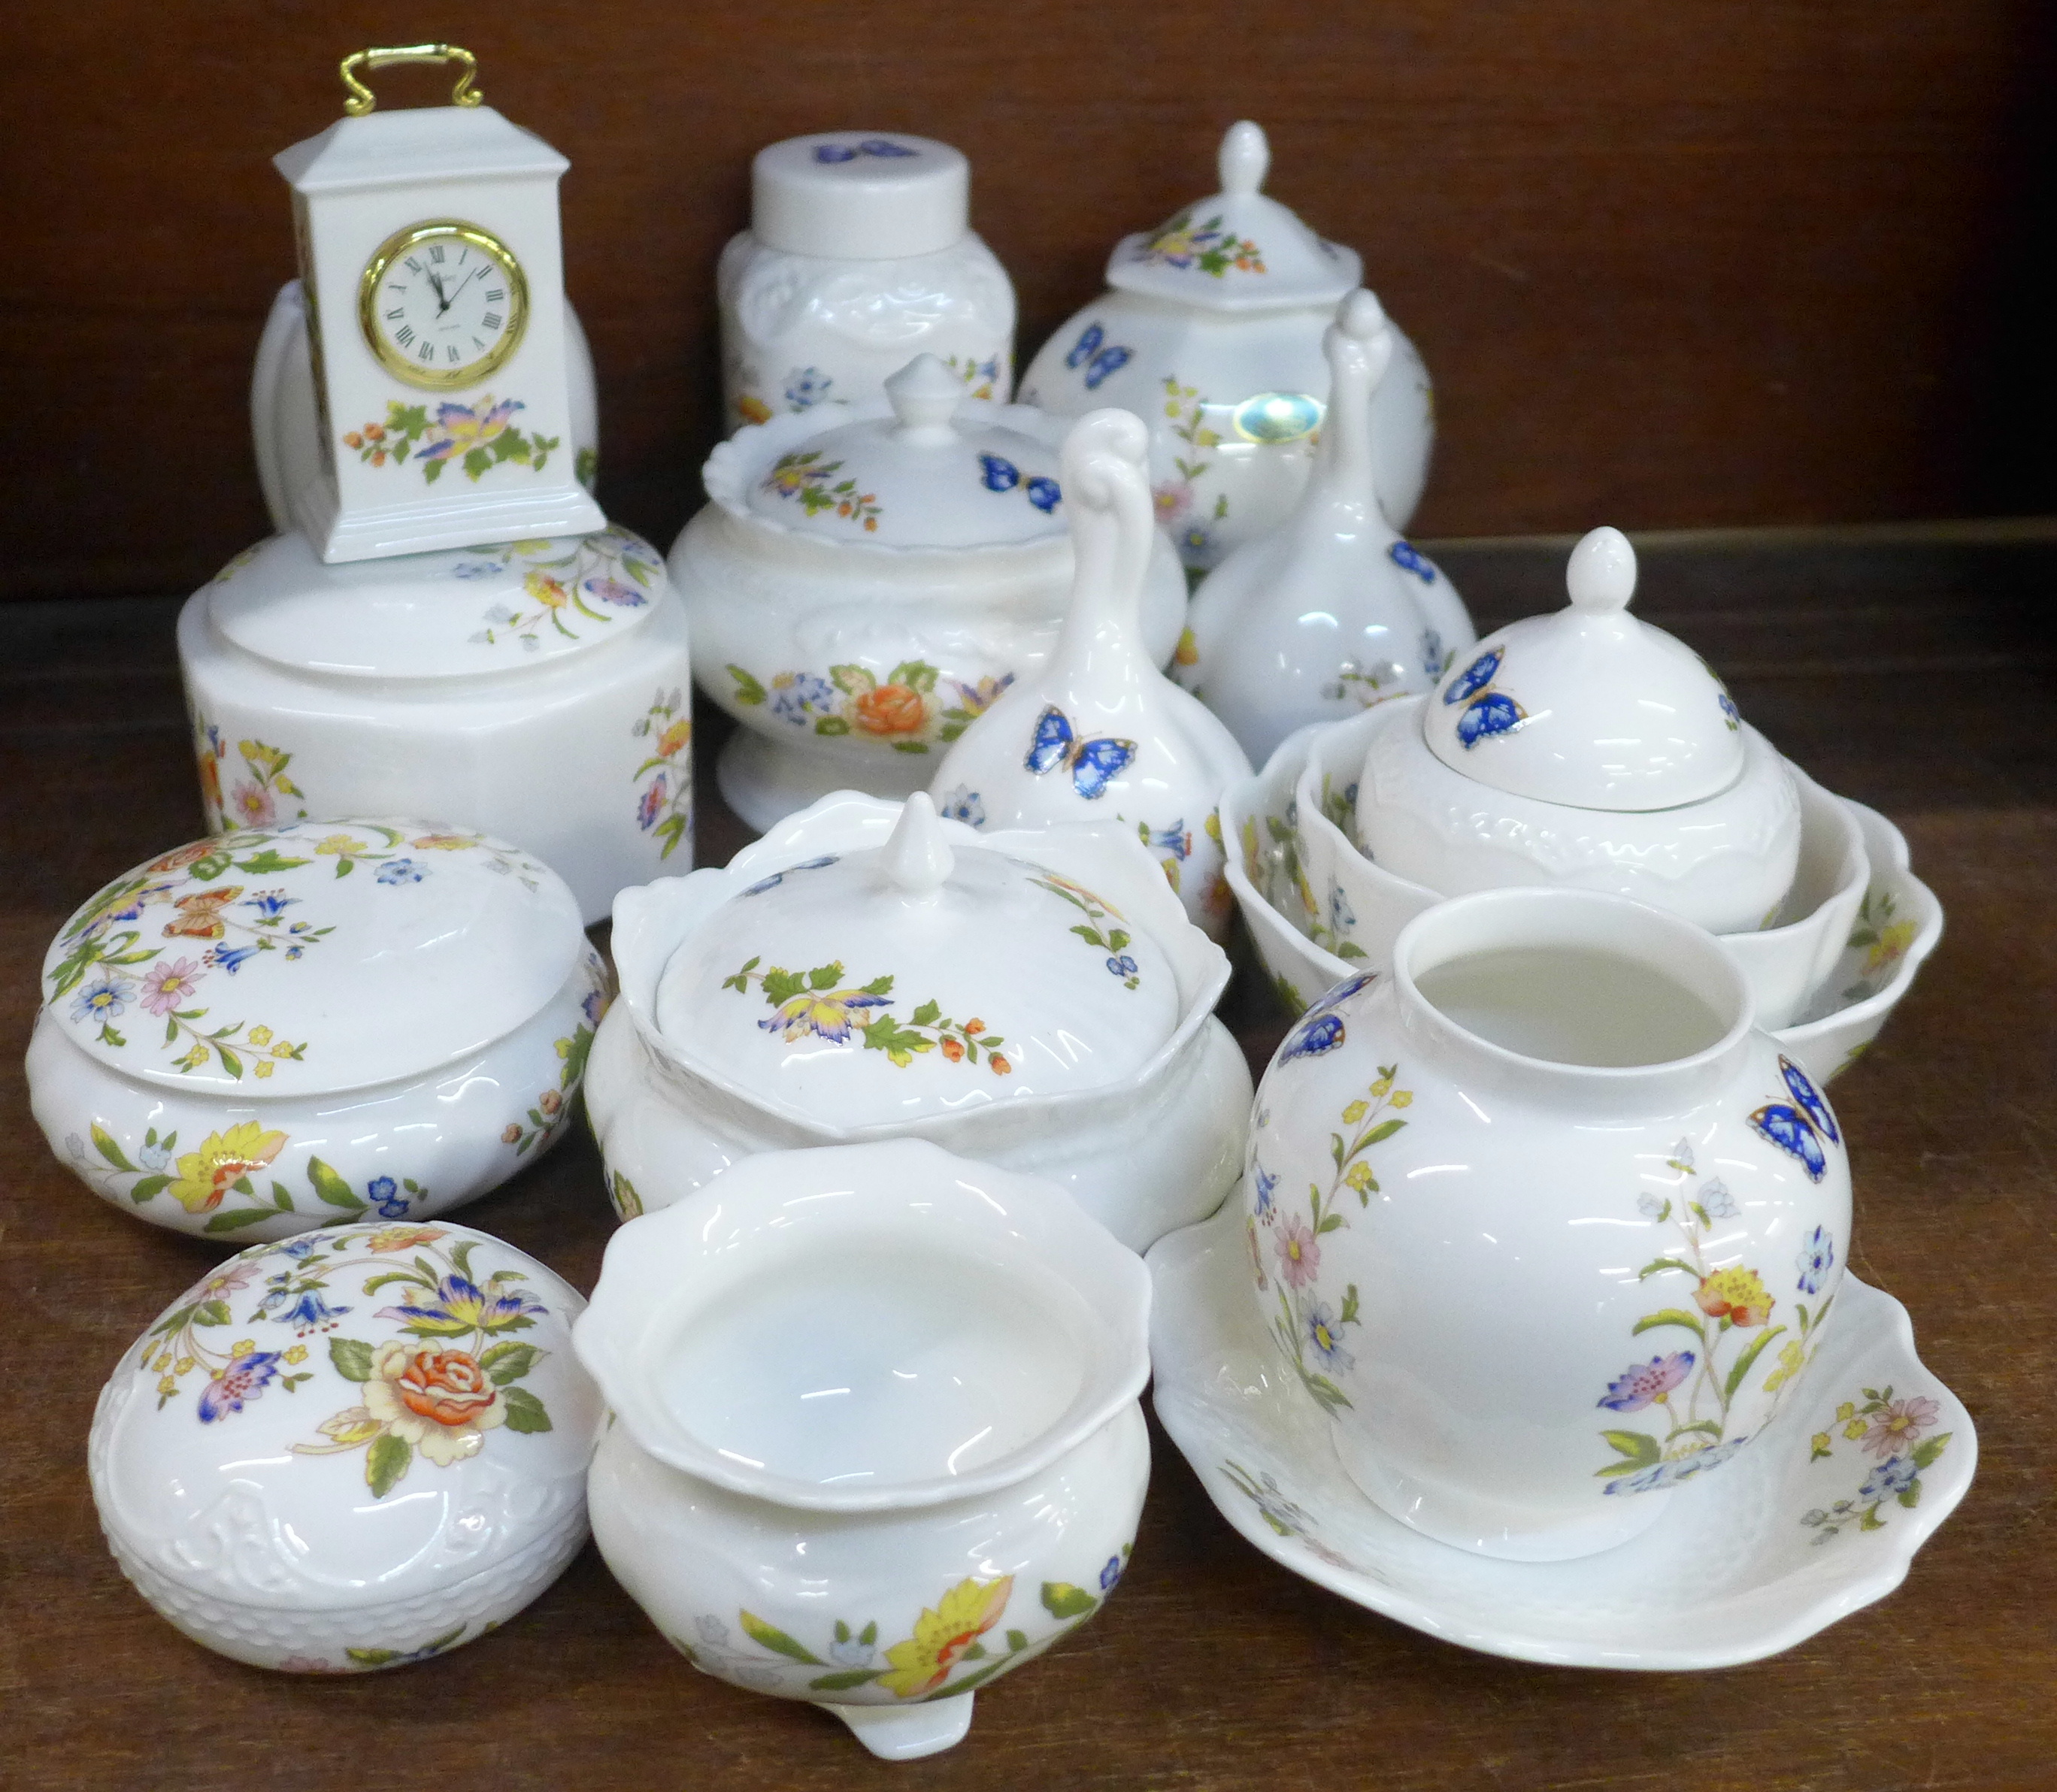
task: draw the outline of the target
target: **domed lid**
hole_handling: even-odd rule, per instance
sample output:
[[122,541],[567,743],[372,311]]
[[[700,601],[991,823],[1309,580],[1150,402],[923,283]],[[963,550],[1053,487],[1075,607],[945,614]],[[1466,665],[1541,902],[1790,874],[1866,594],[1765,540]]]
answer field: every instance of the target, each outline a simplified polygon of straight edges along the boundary
[[153,1083],[255,1098],[338,1092],[424,1074],[499,1039],[537,1012],[565,983],[585,947],[577,904],[560,876],[519,849],[478,834],[402,821],[314,821],[208,838],[161,855],[111,883],[67,920],[47,952],[42,973],[47,1012],[76,1045],[115,1070]]
[[[90,1478],[103,1525],[123,1549],[182,1588],[236,1604],[287,1612],[345,1611],[438,1596],[577,1524],[602,1407],[571,1346],[571,1327],[585,1303],[544,1264],[487,1234],[442,1223],[397,1223],[319,1230],[240,1252],[204,1276],[163,1314],[119,1363],[102,1394],[89,1447]],[[338,1658],[317,1665],[337,1670],[388,1663]]]
[[1150,1060],[1181,1025],[1179,982],[1163,948],[1100,894],[1036,864],[978,846],[950,843],[925,793],[910,797],[886,844],[803,860],[753,883],[707,914],[673,954],[658,980],[654,1016],[662,1038],[688,1059],[716,1068],[768,1104],[826,1126],[853,1127],[945,1114],[973,1104],[1073,1093],[1122,1081]]
[[1293,211],[1259,192],[1269,168],[1270,152],[1262,129],[1246,120],[1229,128],[1218,154],[1222,191],[1183,208],[1154,232],[1136,233],[1121,239],[1110,257],[1105,277],[1114,287],[1209,309],[1230,311],[1334,305],[1360,282],[1362,259],[1354,250],[1319,237]]
[[1738,708],[1704,661],[1674,637],[1627,613],[1636,580],[1635,554],[1621,532],[1604,527],[1588,533],[1573,551],[1568,570],[1568,608],[1519,621],[1495,632],[1466,655],[1423,710],[1426,744],[1446,765],[1508,793],[1576,807],[1623,812],[1658,810],[1704,800],[1728,789],[1742,773],[1745,755]]
[[[1054,537],[1064,531],[1056,444],[1021,426],[1035,421],[1024,407],[991,405],[966,399],[963,382],[935,356],[923,353],[886,381],[887,405],[851,412],[841,407],[817,406],[810,421],[834,408],[845,420],[791,441],[780,431],[778,453],[755,473],[746,496],[751,514],[796,532],[838,541],[865,540],[894,546],[960,548],[1011,544]],[[746,429],[735,440],[737,451],[747,454],[755,447]],[[715,461],[710,461],[709,487],[715,489]]]
[[670,591],[661,555],[628,530],[612,528],[591,535],[421,553],[375,560],[325,564],[297,530],[273,537],[232,560],[206,588],[208,617],[222,637],[253,655],[286,668],[342,676],[414,678],[490,674],[569,656],[622,638],[654,611]]
[[940,141],[900,133],[846,131],[814,134],[774,143],[759,151],[752,164],[752,232],[763,243],[787,252],[835,259],[894,259],[939,252],[959,241],[969,231],[969,162],[961,152]]

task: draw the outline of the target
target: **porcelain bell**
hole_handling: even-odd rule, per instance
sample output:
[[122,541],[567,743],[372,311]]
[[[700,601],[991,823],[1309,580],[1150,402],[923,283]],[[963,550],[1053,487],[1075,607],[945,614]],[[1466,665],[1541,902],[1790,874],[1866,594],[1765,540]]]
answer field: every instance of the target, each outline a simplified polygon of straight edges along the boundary
[[952,748],[935,773],[932,789],[945,813],[979,827],[1023,828],[1093,820],[1110,810],[1153,852],[1191,918],[1216,939],[1225,937],[1231,912],[1216,805],[1227,785],[1249,775],[1249,764],[1234,738],[1211,710],[1156,671],[1139,629],[1148,557],[1156,540],[1144,470],[1145,429],[1130,413],[1096,411],[1075,425],[1064,446],[1064,475],[1076,556],[1073,592],[1056,653],[1042,669],[1015,683]]
[[1635,896],[1722,933],[1770,925],[1793,883],[1801,844],[1801,808],[1793,773],[1760,734],[1746,726],[1719,680],[1689,647],[1627,612],[1636,578],[1633,548],[1617,530],[1591,532],[1571,557],[1568,609],[1513,623],[1485,639],[1402,723],[1377,730],[1364,761],[1354,817],[1365,852],[1385,871],[1447,896],[1507,884],[1565,883]]
[[970,396],[1005,402],[1013,390],[1015,295],[1005,270],[969,224],[969,163],[958,150],[934,140],[891,133],[834,132],[787,140],[760,149],[752,164],[752,224],[727,244],[717,268],[725,419],[730,430],[832,401],[859,404],[878,398],[886,378],[918,352],[937,355]]
[[415,1222],[489,1192],[554,1144],[569,1120],[609,988],[604,965],[581,933],[577,904],[562,880],[526,853],[487,837],[400,821],[312,820],[200,841],[157,856],[116,880],[69,918],[49,948],[27,1066],[31,1110],[60,1160],[98,1195],[140,1220],[214,1239],[276,1240],[353,1217]]
[[[836,789],[899,798],[929,782],[937,754],[1013,682],[1044,664],[1055,645],[1072,580],[1073,558],[1057,461],[1064,425],[1033,409],[966,399],[961,382],[934,356],[919,355],[892,378],[886,398],[854,408],[830,403],[744,431],[715,449],[704,471],[711,502],[691,520],[672,549],[670,568],[692,619],[704,690],[743,725],[725,749],[718,770],[723,797],[760,830]],[[1161,536],[1148,544],[1144,633],[1156,663],[1170,659],[1184,620],[1186,587],[1175,556]]]
[[243,1252],[202,1277],[125,1353],[99,1396],[87,1458],[93,1493],[109,1549],[137,1591],[189,1638],[236,1660],[288,1672],[345,1673],[404,1666],[474,1640],[514,1616],[561,1573],[586,1539],[585,1476],[602,1417],[599,1397],[570,1347],[581,1297],[543,1264],[483,1232],[412,1222],[344,1226]]
[[[1067,416],[1109,405],[1127,407],[1151,422],[1151,473],[1156,508],[1188,567],[1199,572],[1290,513],[1306,481],[1330,389],[1321,341],[1339,301],[1361,281],[1357,251],[1317,236],[1294,212],[1261,193],[1270,155],[1262,129],[1243,121],[1226,133],[1219,156],[1222,191],[1184,208],[1156,231],[1124,237],[1108,261],[1108,292],[1061,326],[1033,360],[1022,382],[1021,399]],[[1428,374],[1413,345],[1395,328],[1393,369],[1371,404],[1372,458],[1377,488],[1393,527],[1404,529],[1422,493],[1433,433]]]
[[1395,696],[1428,690],[1476,637],[1468,615],[1445,574],[1392,528],[1381,508],[1373,468],[1372,405],[1389,370],[1396,338],[1375,297],[1360,287],[1345,299],[1322,342],[1330,374],[1330,398],[1310,481],[1290,516],[1235,549],[1199,585],[1173,674],[1226,722],[1254,764],[1262,764],[1290,732],[1310,721],[1339,718]]
[[938,817],[923,793],[898,806],[846,793],[792,818],[737,856],[729,866],[622,893],[612,941],[626,998],[597,1037],[586,1097],[618,1209],[626,1216],[684,1201],[732,1163],[757,1151],[911,1135],[1059,1183],[1132,1248],[1213,1210],[1233,1182],[1246,1118],[1248,1077],[1239,1049],[1211,1013],[1229,975],[1227,958],[1187,920],[1149,855],[1124,827],[980,833]]

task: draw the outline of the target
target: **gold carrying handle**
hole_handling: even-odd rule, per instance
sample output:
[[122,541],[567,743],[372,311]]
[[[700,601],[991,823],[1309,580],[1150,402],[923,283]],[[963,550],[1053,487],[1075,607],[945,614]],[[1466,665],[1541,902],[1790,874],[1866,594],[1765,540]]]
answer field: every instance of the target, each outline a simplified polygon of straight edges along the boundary
[[359,70],[369,72],[394,65],[412,64],[456,64],[461,69],[449,103],[458,107],[477,107],[484,97],[472,86],[477,71],[477,59],[468,49],[448,43],[426,43],[402,46],[375,47],[355,52],[340,63],[339,73],[350,95],[343,105],[347,115],[361,117],[375,111],[377,102],[372,90],[359,77]]

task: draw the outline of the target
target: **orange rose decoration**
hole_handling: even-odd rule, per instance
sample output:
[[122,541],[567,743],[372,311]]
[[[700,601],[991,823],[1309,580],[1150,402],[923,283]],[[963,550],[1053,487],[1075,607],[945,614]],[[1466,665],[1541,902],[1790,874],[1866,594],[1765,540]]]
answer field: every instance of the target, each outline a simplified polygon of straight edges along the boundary
[[458,1426],[477,1418],[496,1398],[496,1390],[475,1358],[466,1352],[430,1343],[410,1351],[405,1371],[391,1383],[402,1403],[414,1413],[446,1426]]
[[857,695],[854,704],[857,726],[867,733],[884,736],[919,733],[925,720],[925,703],[921,694],[909,686],[889,683]]

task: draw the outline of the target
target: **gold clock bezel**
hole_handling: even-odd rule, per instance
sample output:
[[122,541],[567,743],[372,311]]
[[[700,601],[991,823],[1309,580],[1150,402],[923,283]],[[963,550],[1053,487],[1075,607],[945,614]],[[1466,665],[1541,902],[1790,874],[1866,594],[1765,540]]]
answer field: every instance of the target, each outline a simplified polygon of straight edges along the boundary
[[[436,219],[408,226],[386,239],[367,263],[360,279],[358,309],[361,334],[376,359],[390,373],[409,386],[427,390],[455,390],[481,384],[505,363],[521,344],[529,320],[529,295],[525,273],[517,257],[500,239],[473,223],[457,219]],[[391,265],[426,242],[456,238],[480,249],[504,267],[508,283],[509,322],[498,342],[482,357],[454,370],[426,370],[386,341],[380,330],[375,307],[378,288]]]

